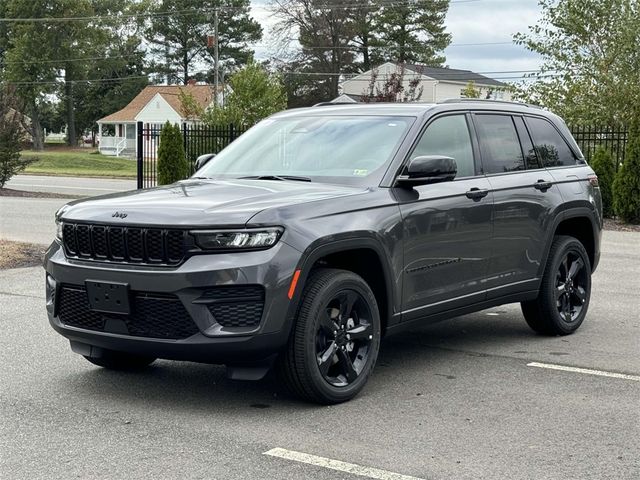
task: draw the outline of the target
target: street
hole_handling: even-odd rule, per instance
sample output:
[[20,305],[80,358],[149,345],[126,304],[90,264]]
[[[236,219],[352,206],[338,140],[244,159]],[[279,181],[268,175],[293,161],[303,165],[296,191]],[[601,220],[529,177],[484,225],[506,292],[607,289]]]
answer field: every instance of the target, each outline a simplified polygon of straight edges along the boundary
[[6,188],[26,191],[65,194],[76,196],[90,196],[101,195],[136,189],[137,184],[135,179],[88,178],[82,177],[52,176],[36,175],[16,175],[6,183]]
[[[140,373],[118,373],[97,368],[69,350],[68,342],[49,328],[44,307],[43,272],[40,267],[0,271],[2,389],[0,393],[0,479],[60,478],[353,479],[359,478],[402,479],[636,479],[640,477],[640,244],[639,234],[605,231],[601,264],[594,276],[590,312],[582,328],[573,336],[551,338],[534,335],[523,321],[518,305],[506,305],[385,339],[376,369],[363,394],[348,403],[327,408],[303,403],[284,393],[274,376],[257,383],[235,383],[224,378],[224,367],[163,361]],[[553,369],[566,366],[589,370],[566,371]]]
[[49,245],[55,236],[56,228],[54,217],[56,210],[73,199],[30,198],[14,197],[0,197],[0,233],[0,238],[11,240],[45,245]]

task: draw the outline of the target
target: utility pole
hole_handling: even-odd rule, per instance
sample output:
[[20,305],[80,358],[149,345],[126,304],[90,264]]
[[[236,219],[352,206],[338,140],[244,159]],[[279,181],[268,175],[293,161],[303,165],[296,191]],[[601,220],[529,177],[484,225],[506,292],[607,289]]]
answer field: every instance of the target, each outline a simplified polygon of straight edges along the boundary
[[215,80],[214,85],[215,105],[217,108],[218,104],[219,75],[219,19],[218,8],[215,8],[214,29],[215,40],[214,51],[214,58]]

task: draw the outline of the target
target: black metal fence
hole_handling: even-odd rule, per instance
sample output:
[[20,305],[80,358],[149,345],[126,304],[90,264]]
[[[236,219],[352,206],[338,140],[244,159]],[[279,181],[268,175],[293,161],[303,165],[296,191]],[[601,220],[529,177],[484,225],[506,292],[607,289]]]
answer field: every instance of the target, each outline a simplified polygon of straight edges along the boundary
[[[181,129],[186,157],[191,167],[191,173],[195,172],[195,161],[201,155],[208,153],[218,153],[232,142],[246,130],[231,125],[222,127],[216,127],[204,125],[183,123]],[[138,121],[137,128],[137,150],[138,188],[148,188],[157,185],[157,169],[158,149],[160,142],[160,137],[163,126],[162,124],[146,124]]]
[[599,146],[603,146],[611,153],[614,158],[617,170],[619,165],[624,161],[625,152],[628,136],[628,131],[623,128],[611,128],[591,126],[575,126],[571,128],[571,132],[586,158],[588,162]]
[[[216,127],[205,125],[183,123],[182,128],[182,133],[186,157],[191,167],[191,172],[195,171],[195,160],[201,155],[208,153],[218,153],[233,141],[245,131],[232,125],[221,127]],[[603,146],[610,151],[616,162],[616,169],[624,160],[625,151],[628,135],[627,130],[622,128],[617,129],[591,126],[575,126],[570,128],[572,134],[589,162],[598,146]],[[137,128],[137,146],[138,188],[147,188],[157,185],[157,154],[163,124],[144,124],[138,121]]]

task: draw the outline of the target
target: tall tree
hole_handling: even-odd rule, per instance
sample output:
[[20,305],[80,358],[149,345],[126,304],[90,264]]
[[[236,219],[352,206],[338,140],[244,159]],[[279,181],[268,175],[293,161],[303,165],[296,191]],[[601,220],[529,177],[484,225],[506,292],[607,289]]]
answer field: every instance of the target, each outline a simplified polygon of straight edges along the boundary
[[214,62],[213,48],[209,48],[207,37],[214,35],[214,22],[215,10],[218,9],[219,27],[218,33],[219,55],[220,61],[226,72],[246,63],[253,53],[248,44],[262,39],[262,28],[250,15],[250,0],[162,0],[152,4],[150,11],[150,19],[147,24],[146,37],[152,46],[151,51],[155,59],[154,67],[157,72],[166,75],[170,83],[179,83],[186,84],[191,78],[208,79],[212,78],[211,72],[198,71],[198,67],[206,67],[210,69]]
[[384,4],[381,10],[380,16],[377,20],[379,30],[381,34],[380,39],[385,48],[381,50],[381,56],[386,61],[395,61],[401,63],[418,63],[430,66],[442,66],[445,61],[443,50],[451,43],[451,35],[445,31],[444,21],[449,7],[449,0],[417,0],[408,4]]
[[354,21],[348,10],[336,4],[335,0],[273,0],[272,5],[274,13],[280,20],[275,29],[276,35],[282,40],[286,42],[296,35],[302,48],[294,59],[299,68],[295,73],[298,77],[309,76],[306,80],[296,80],[314,93],[309,96],[318,100],[330,100],[338,95],[340,74],[353,71],[355,67],[353,62],[355,57],[350,44],[354,36]]
[[636,0],[540,0],[542,18],[537,24],[530,27],[529,32],[516,35],[514,40],[542,56],[543,62],[539,73],[535,75],[535,82],[525,87],[523,95],[527,100],[543,104],[560,114],[571,123],[597,123],[614,126],[625,125],[631,121],[631,112],[640,110],[640,48],[640,3]]

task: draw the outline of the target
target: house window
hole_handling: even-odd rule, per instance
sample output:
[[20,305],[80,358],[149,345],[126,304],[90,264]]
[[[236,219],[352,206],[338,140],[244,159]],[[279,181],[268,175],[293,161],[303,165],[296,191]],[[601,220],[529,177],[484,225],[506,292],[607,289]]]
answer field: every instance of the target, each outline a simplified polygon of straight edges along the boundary
[[126,138],[131,140],[136,138],[136,125],[134,124],[127,124],[126,127]]

